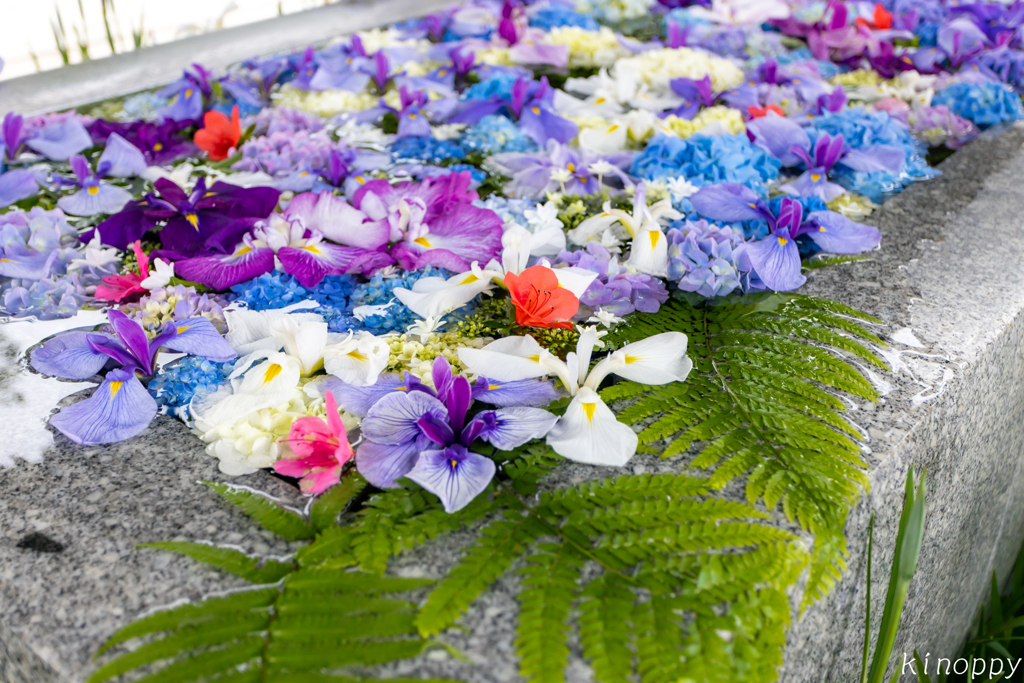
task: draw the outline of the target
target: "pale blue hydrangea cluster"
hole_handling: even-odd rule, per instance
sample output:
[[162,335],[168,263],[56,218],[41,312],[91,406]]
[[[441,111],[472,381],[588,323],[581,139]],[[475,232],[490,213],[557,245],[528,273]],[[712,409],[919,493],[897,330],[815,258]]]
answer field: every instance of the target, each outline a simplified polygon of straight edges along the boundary
[[[399,288],[411,289],[418,280],[424,277],[447,277],[451,275],[445,270],[428,266],[422,270],[393,274],[378,273],[372,276],[368,282],[356,286],[349,299],[352,313],[363,313],[355,309],[363,307],[387,306],[380,313],[362,314],[362,319],[354,323],[355,327],[368,331],[375,335],[379,335],[393,332],[402,333],[420,318],[394,296],[394,289]],[[460,313],[465,314],[465,308]]]
[[632,272],[600,243],[590,242],[585,249],[572,252],[564,251],[559,254],[552,267],[578,267],[598,273],[598,277],[594,280],[580,298],[581,309],[576,318],[586,319],[593,311],[602,310],[621,317],[634,312],[655,313],[668,298],[669,293],[660,279],[646,274]]
[[990,81],[981,81],[977,82],[962,80],[938,90],[932,98],[932,105],[945,105],[955,114],[972,122],[981,128],[985,128],[1001,123],[1024,119],[1024,107],[1019,96],[1009,87],[1001,83]]
[[507,152],[532,152],[539,149],[537,143],[529,137],[514,123],[508,118],[498,115],[490,115],[483,118],[476,124],[466,130],[460,142],[466,150],[490,155]]
[[86,246],[79,243],[77,230],[68,223],[65,215],[60,209],[48,210],[36,206],[28,212],[16,209],[0,216],[0,249],[29,249],[44,253],[57,252],[47,277],[40,280],[0,277],[0,315],[15,317],[33,317],[43,320],[71,317],[83,306],[91,302],[96,288],[104,276],[116,274],[120,266],[113,250],[103,250]]
[[350,315],[351,308],[348,300],[355,288],[356,278],[348,275],[328,276],[313,288],[303,287],[292,275],[277,271],[273,271],[232,287],[229,299],[237,302],[245,303],[250,310],[266,310],[282,308],[294,304],[310,300],[318,302],[320,306],[312,310],[324,317],[332,331],[346,331],[358,324]]
[[392,145],[390,149],[392,160],[396,162],[414,160],[434,164],[464,159],[466,152],[459,143],[451,140],[438,140],[433,138],[409,136],[404,138],[397,139]]
[[842,134],[847,145],[854,149],[869,145],[888,145],[900,148],[905,154],[903,169],[898,173],[880,171],[868,173],[850,170],[840,166],[835,169],[833,179],[849,191],[866,196],[878,204],[892,194],[901,190],[912,182],[931,178],[939,175],[939,171],[927,164],[924,155],[924,144],[913,137],[905,124],[883,111],[870,111],[862,107],[854,107],[833,113],[827,112],[813,119],[813,125],[806,129],[813,142],[823,131],[832,135]]
[[158,404],[168,411],[187,419],[187,407],[193,397],[206,395],[214,392],[228,381],[228,377],[233,369],[235,361],[220,363],[196,356],[187,356],[165,366],[161,370],[149,383],[148,390]]
[[683,222],[680,227],[671,229],[667,232],[669,261],[668,274],[681,290],[695,293],[707,298],[727,295],[735,290],[744,292],[763,291],[765,287],[752,271],[752,266],[746,252],[746,243],[742,231],[732,227],[715,225],[704,220]]
[[761,192],[768,182],[778,177],[780,162],[759,147],[752,145],[745,134],[715,136],[698,134],[685,139],[662,134],[654,137],[643,151],[636,155],[632,168],[633,174],[648,180],[662,180],[667,178],[684,177],[698,187],[721,182],[739,183]]
[[126,98],[123,104],[124,116],[125,120],[139,119],[144,120],[152,120],[157,118],[159,110],[163,108],[167,105],[167,99],[152,92],[145,92]]
[[614,24],[625,21],[640,19],[649,15],[651,7],[657,3],[653,0],[580,0],[577,4],[577,10],[588,13],[603,24]]
[[536,202],[529,198],[515,198],[505,197],[497,194],[493,194],[485,200],[478,200],[473,203],[477,206],[494,211],[506,223],[513,222],[525,227],[529,227],[529,222],[525,215],[525,211],[536,209]]
[[600,27],[597,21],[591,16],[576,11],[570,7],[555,3],[542,6],[531,14],[529,21],[530,26],[540,28],[546,31],[556,27],[571,26],[582,28],[589,31],[597,31]]

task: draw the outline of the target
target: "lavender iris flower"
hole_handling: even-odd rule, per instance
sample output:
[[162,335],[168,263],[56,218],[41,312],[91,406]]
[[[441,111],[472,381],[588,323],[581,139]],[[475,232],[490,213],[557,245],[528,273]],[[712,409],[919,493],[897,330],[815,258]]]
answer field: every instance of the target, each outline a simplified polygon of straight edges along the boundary
[[[207,190],[205,178],[199,178],[192,193],[187,193],[169,179],[159,179],[154,184],[155,192],[140,200],[132,201],[121,211],[96,227],[104,243],[123,250],[160,222],[167,221],[159,235],[164,249],[175,254],[189,256],[208,251],[229,252],[258,220],[266,218],[276,207],[281,191],[266,187],[243,188],[217,181]],[[86,240],[91,239],[91,232],[82,237]]]
[[759,104],[757,89],[747,83],[736,88],[718,93],[714,93],[710,75],[698,80],[687,78],[680,78],[672,79],[669,84],[672,90],[685,101],[676,108],[666,113],[675,115],[687,119],[692,119],[702,107],[710,107],[721,101],[735,108],[745,109]]
[[[78,216],[91,216],[99,214],[113,214],[119,211],[132,199],[132,194],[125,189],[101,181],[102,173],[97,173],[92,170],[84,156],[77,154],[71,157],[70,164],[77,180],[61,181],[63,183],[79,186],[79,191],[71,195],[62,197],[57,201],[57,206],[68,214]],[[116,170],[125,170],[129,166],[126,162]],[[135,150],[141,160],[141,153]],[[145,165],[143,160],[143,170]]]
[[30,353],[32,367],[43,374],[74,380],[89,379],[101,371],[111,360],[122,367],[109,371],[92,396],[62,410],[51,418],[50,423],[76,443],[88,445],[120,441],[142,433],[157,412],[156,404],[136,375],[152,376],[156,369],[156,355],[161,348],[204,357],[217,362],[225,362],[238,356],[207,318],[198,317],[167,324],[151,341],[139,323],[117,310],[110,310],[108,316],[112,333],[96,333],[74,330],[55,336]]
[[807,279],[801,274],[799,248],[794,240],[804,234],[826,252],[840,254],[853,254],[874,248],[880,241],[880,232],[873,227],[860,224],[832,211],[812,211],[804,221],[803,208],[799,201],[783,197],[778,215],[748,187],[738,184],[723,183],[703,188],[689,199],[697,213],[713,220],[728,223],[763,219],[768,223],[769,234],[765,239],[747,244],[746,252],[755,271],[767,288],[776,291],[789,291],[799,288]]
[[210,97],[212,90],[210,83],[210,73],[199,64],[192,64],[193,71],[185,70],[182,77],[168,85],[156,93],[158,96],[170,98],[168,105],[159,110],[161,118],[180,122],[201,119],[203,114],[205,99]]
[[121,123],[98,119],[89,126],[89,133],[95,143],[105,143],[112,134],[116,133],[141,151],[147,163],[154,165],[163,165],[195,152],[195,145],[180,134],[187,128],[195,124],[192,120],[177,121],[168,120],[158,123],[143,121],[136,121]]
[[28,146],[50,159],[62,161],[67,160],[73,155],[87,149],[93,145],[92,140],[84,126],[77,118],[68,117],[61,121],[55,121],[48,123],[37,132],[35,136],[25,141]]
[[[369,407],[361,426],[365,440],[357,451],[356,462],[360,473],[376,486],[393,487],[398,479],[406,476],[439,497],[448,513],[455,512],[468,504],[488,486],[495,472],[493,460],[468,450],[478,438],[502,450],[510,450],[533,439],[544,437],[559,418],[541,408],[512,406],[470,414],[474,391],[467,378],[453,375],[447,359],[440,355],[434,361],[432,372],[435,391],[419,383],[410,391],[389,391]],[[337,399],[344,407],[347,397]]]
[[555,114],[552,108],[553,92],[545,76],[538,82],[521,77],[513,84],[509,99],[497,96],[484,100],[466,100],[460,109],[449,121],[456,123],[474,124],[486,116],[501,113],[518,122],[523,131],[540,145],[545,145],[549,139],[564,144],[576,136],[579,130],[576,124]]

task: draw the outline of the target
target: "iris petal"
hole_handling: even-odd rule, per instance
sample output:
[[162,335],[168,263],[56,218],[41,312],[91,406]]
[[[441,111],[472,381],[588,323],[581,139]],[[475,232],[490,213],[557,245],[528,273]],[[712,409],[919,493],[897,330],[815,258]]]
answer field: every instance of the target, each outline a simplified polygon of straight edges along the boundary
[[145,430],[157,412],[157,404],[133,373],[120,369],[109,372],[104,381],[89,398],[64,408],[50,419],[50,424],[76,443],[86,445],[113,443],[131,438]]

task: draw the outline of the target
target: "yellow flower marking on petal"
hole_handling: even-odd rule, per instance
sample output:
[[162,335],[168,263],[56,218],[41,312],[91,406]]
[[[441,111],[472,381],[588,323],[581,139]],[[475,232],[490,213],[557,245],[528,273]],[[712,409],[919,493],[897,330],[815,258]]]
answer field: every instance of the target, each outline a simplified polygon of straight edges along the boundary
[[532,107],[531,110],[535,115],[539,115],[540,113],[540,109],[537,107]]
[[458,462],[455,460],[451,460],[450,462],[452,470],[456,469]]
[[812,173],[811,178],[813,182],[817,182],[821,179],[821,174],[813,174]]
[[159,142],[158,142],[153,145],[153,150],[158,152],[162,150],[163,148],[163,144]]
[[279,375],[282,369],[282,365],[274,363],[270,365],[266,371],[264,375],[263,384],[265,385],[271,381],[277,376]]
[[641,359],[637,357],[629,355],[625,355],[624,360],[625,364],[631,364],[636,362]]
[[594,413],[595,412],[596,404],[592,403],[585,403],[581,405],[587,417],[588,421],[592,422]]
[[318,254],[322,253],[321,251],[317,249],[315,245],[309,245],[302,247],[302,248],[313,253]]
[[414,240],[415,243],[427,248],[432,248],[428,240],[424,237],[421,237]]
[[354,350],[346,354],[356,360],[362,361],[366,361],[367,357],[361,354],[358,350]]
[[416,118],[417,114],[415,113],[410,113],[409,115],[409,119],[412,120]]
[[124,382],[121,381],[112,381],[110,384],[111,398],[113,398],[121,388]]
[[243,246],[238,249],[238,250],[235,255],[235,256],[239,256],[249,252],[252,251],[252,248],[248,246]]
[[567,169],[571,172],[575,172],[575,165],[571,162],[570,161],[567,165]]
[[819,226],[819,232],[825,232],[826,230],[824,226]]
[[651,243],[651,248],[656,248],[658,244],[661,233],[655,230],[648,231],[648,236]]
[[355,179],[361,184],[365,184],[366,180],[361,176],[355,176]]
[[776,238],[778,239],[779,244],[783,246],[787,244],[788,243],[788,239],[781,237]]
[[92,186],[88,188],[87,189],[88,194],[92,195],[96,195],[97,194],[99,190],[98,186]]
[[618,124],[614,124],[607,130],[607,134],[610,134],[618,130],[619,126]]
[[189,98],[192,96],[193,92],[193,90],[191,89],[187,89],[185,92],[185,98]]
[[189,329],[193,326],[183,326],[181,327],[177,327],[177,333],[180,334],[185,331]]
[[488,390],[491,391],[495,390],[500,388],[501,385],[488,384]]
[[539,354],[536,354],[527,358],[529,360],[540,363],[540,356]]
[[753,209],[756,209],[756,204],[752,203],[748,203],[748,206]]
[[599,105],[602,104],[606,101],[606,98],[602,97],[595,99],[595,104]]
[[188,213],[185,217],[188,222],[198,231],[198,218],[197,214],[193,213]]
[[474,283],[481,279],[474,274],[470,273],[458,284],[463,285]]

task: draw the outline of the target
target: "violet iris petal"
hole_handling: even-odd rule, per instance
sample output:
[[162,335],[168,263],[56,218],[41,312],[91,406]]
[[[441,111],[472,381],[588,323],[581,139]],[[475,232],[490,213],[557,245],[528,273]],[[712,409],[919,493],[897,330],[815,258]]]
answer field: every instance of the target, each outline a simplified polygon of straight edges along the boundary
[[756,146],[760,147],[779,160],[785,168],[800,164],[801,158],[792,152],[792,148],[811,149],[811,143],[810,138],[805,130],[792,120],[771,113],[766,116],[754,119],[747,123],[748,136]]
[[479,432],[478,437],[501,450],[511,450],[532,440],[544,437],[559,419],[559,417],[539,408],[519,407],[512,407],[491,411],[487,411],[476,416],[473,421],[480,420],[489,413],[494,416],[493,423]]
[[720,221],[728,223],[764,218],[764,210],[760,198],[746,186],[733,183],[720,183],[702,188],[689,198],[694,209],[698,214],[716,221]]
[[385,396],[398,392],[405,392],[409,390],[409,384],[392,376],[380,376],[374,385],[357,387],[345,383],[337,378],[328,376],[321,388],[324,392],[330,391],[341,408],[347,412],[360,418],[365,417],[371,407]]
[[172,323],[175,329],[175,335],[167,340],[163,345],[170,350],[204,357],[215,362],[226,362],[237,358],[237,353],[206,317],[196,317]]
[[3,119],[2,130],[2,140],[8,160],[13,160],[17,158],[21,144],[23,142],[21,134],[24,126],[24,121],[23,117],[12,112],[8,112]]
[[95,231],[99,233],[103,244],[115,247],[122,251],[127,250],[128,245],[140,239],[147,231],[155,226],[160,218],[166,218],[174,214],[173,210],[169,210],[159,207],[153,207],[147,199],[128,202],[120,212],[112,215],[92,230],[87,231],[81,236],[84,242],[90,241]]
[[103,368],[108,359],[108,355],[96,353],[88,342],[88,337],[98,335],[82,330],[72,330],[52,337],[30,353],[30,361],[33,369],[45,375],[71,380],[84,380],[94,376]]
[[72,195],[61,197],[56,205],[67,214],[75,216],[92,216],[100,214],[115,214],[123,209],[132,199],[132,194],[126,189],[108,184],[91,178],[85,182],[80,190]]
[[[411,247],[423,257],[433,250],[444,250],[452,254],[463,262],[464,268],[448,269],[454,272],[467,271],[472,262],[486,263],[500,254],[503,222],[497,214],[490,210],[466,204],[429,221],[429,233],[423,238],[427,243],[425,250]],[[416,246],[425,246],[419,241]]]
[[376,249],[388,243],[390,228],[385,224],[369,222],[367,216],[340,197],[336,196],[329,192],[299,194],[293,198],[283,213],[285,218],[301,217],[307,229],[319,231],[325,238],[342,245],[372,250]]
[[553,113],[546,108],[534,104],[525,108],[520,116],[519,123],[521,130],[528,136],[540,145],[545,145],[549,139],[565,144],[574,138],[579,132],[578,125]]
[[494,462],[487,458],[471,452],[461,445],[454,445],[443,450],[428,451],[421,454],[414,467],[405,476],[440,498],[446,512],[453,513],[465,507],[478,495],[485,490],[493,478],[496,468]]
[[355,458],[358,471],[371,484],[380,488],[391,488],[395,486],[395,481],[405,476],[414,466],[420,456],[421,447],[414,441],[393,445],[382,444],[372,441],[364,441],[357,449]]
[[107,139],[106,146],[97,163],[97,171],[99,176],[129,177],[141,175],[147,168],[147,163],[141,151],[131,143],[117,133],[111,133]]
[[448,412],[443,403],[432,396],[422,392],[410,392],[408,393],[390,393],[379,400],[368,412],[361,426],[364,436],[371,441],[383,444],[395,445],[414,441],[422,435],[416,421],[428,414],[447,422]]
[[31,280],[41,280],[47,278],[50,274],[52,266],[59,254],[59,249],[47,253],[16,245],[4,249],[0,258],[0,276],[12,278],[17,278]]
[[417,420],[416,424],[423,436],[438,445],[445,446],[454,442],[454,432],[451,425],[446,420],[436,417],[432,414],[428,413]]
[[828,181],[826,172],[824,168],[816,168],[804,172],[795,180],[780,187],[783,191],[796,196],[807,197],[815,196],[827,203],[846,192],[845,188],[837,184]]
[[117,369],[110,372],[89,398],[64,408],[50,419],[50,424],[78,444],[89,445],[118,442],[135,436],[145,430],[157,413],[157,404],[133,373],[127,370]]
[[851,149],[838,163],[853,170],[868,173],[879,171],[887,171],[893,173],[899,173],[903,170],[905,162],[905,152],[898,147],[887,145],[870,145],[855,149]]
[[473,398],[482,402],[501,407],[514,406],[542,406],[547,405],[558,398],[558,393],[550,382],[533,380],[524,380],[509,382],[499,382],[480,377],[473,386]]
[[830,211],[815,211],[808,215],[809,221],[818,227],[809,229],[806,234],[826,252],[838,254],[855,254],[875,248],[880,242],[881,234],[876,228],[856,222],[840,214]]
[[40,188],[33,174],[26,170],[19,169],[8,171],[0,175],[0,209],[16,202],[35,195]]
[[222,255],[201,256],[182,260],[175,262],[175,270],[177,275],[185,280],[202,284],[217,290],[225,290],[232,286],[270,272],[274,269],[274,253],[270,248],[250,249],[241,248],[232,254]]
[[81,122],[74,118],[68,118],[61,122],[49,123],[38,132],[37,136],[26,141],[27,146],[53,160],[67,160],[73,155],[91,147],[93,143],[89,134]]
[[144,372],[140,361],[116,338],[98,334],[90,334],[85,338],[88,344],[95,354],[107,356],[123,367],[135,371]]
[[120,311],[111,309],[108,313],[108,317],[111,327],[121,343],[137,360],[140,368],[145,375],[152,375],[154,370],[154,361],[160,340],[159,336],[151,342],[141,324]]
[[747,253],[755,271],[768,288],[774,291],[792,291],[803,285],[807,279],[801,273],[799,250],[794,240],[787,234],[772,234],[762,240],[747,245]]

